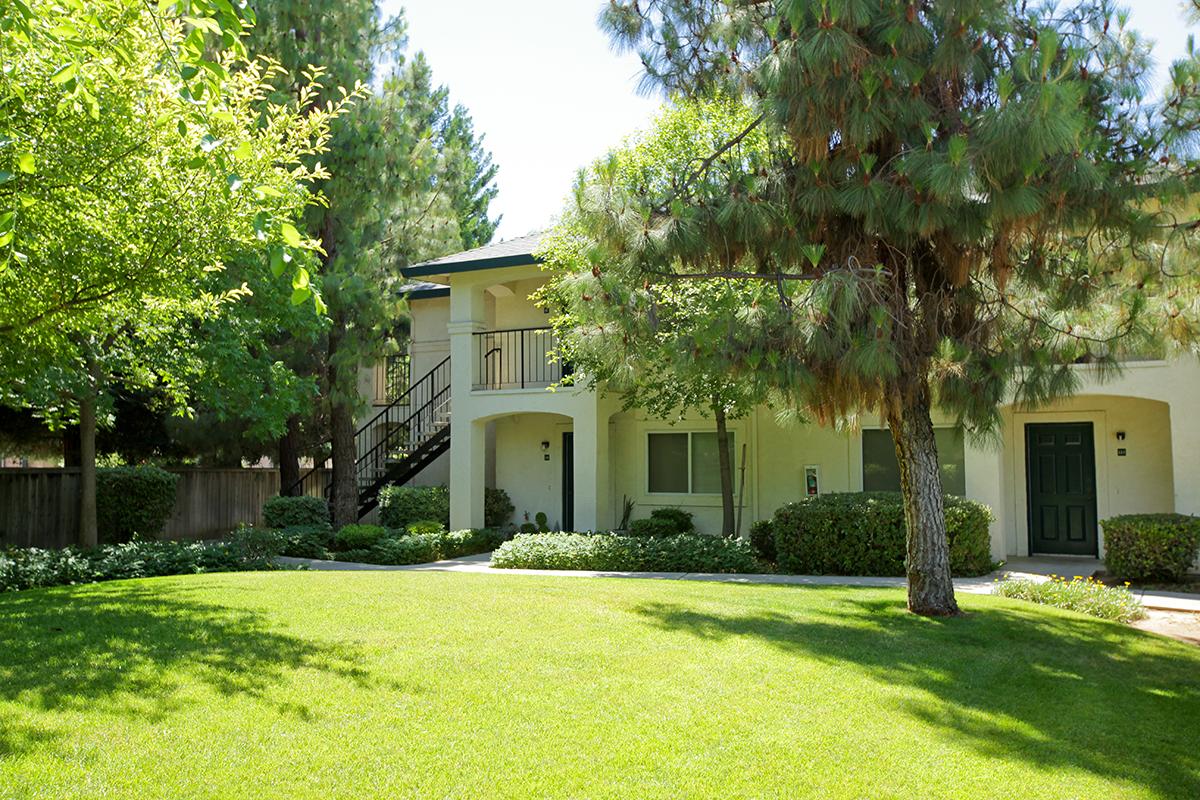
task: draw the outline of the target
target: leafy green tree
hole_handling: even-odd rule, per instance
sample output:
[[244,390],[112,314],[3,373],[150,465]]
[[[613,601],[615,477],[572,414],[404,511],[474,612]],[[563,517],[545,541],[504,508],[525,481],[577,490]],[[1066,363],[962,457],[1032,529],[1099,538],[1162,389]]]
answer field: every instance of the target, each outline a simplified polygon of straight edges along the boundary
[[[1192,339],[1195,292],[1173,286],[1173,267],[1186,265],[1193,228],[1179,216],[1194,182],[1196,58],[1175,66],[1172,86],[1161,104],[1145,98],[1148,50],[1107,0],[1037,5],[1018,0],[780,0],[613,0],[600,17],[616,43],[640,53],[648,85],[696,99],[723,92],[749,108],[746,126],[675,177],[669,192],[642,190],[601,174],[577,192],[577,210],[599,251],[592,297],[625,299],[616,289],[680,281],[719,280],[761,284],[774,295],[745,310],[723,345],[736,375],[757,375],[820,421],[850,422],[863,413],[879,413],[890,427],[900,466],[908,536],[908,605],[914,613],[956,614],[931,409],[940,405],[976,435],[995,430],[1003,402],[1037,405],[1077,387],[1080,361],[1101,377],[1118,370],[1122,355],[1160,346],[1163,335]],[[631,302],[623,306],[630,315],[652,314],[653,304]],[[761,133],[766,149],[743,146]]]
[[117,381],[128,388],[155,387],[183,407],[191,352],[184,336],[190,320],[207,317],[246,294],[242,286],[213,294],[205,280],[229,258],[253,254],[280,279],[289,271],[291,301],[297,305],[316,299],[299,256],[318,245],[302,236],[294,222],[316,198],[311,185],[329,174],[310,158],[325,150],[331,121],[346,110],[346,98],[317,107],[313,90],[302,91],[293,107],[264,104],[267,82],[281,71],[273,61],[243,59],[239,37],[243,22],[228,3],[149,4],[130,0],[105,0],[95,3],[10,2],[16,14],[3,17],[5,69],[0,72],[0,204],[0,401],[37,409],[51,423],[80,422],[82,455],[81,544],[95,544],[95,433],[111,413],[110,387]]
[[[335,525],[357,520],[355,416],[363,405],[357,384],[360,370],[399,349],[393,334],[406,311],[398,292],[402,266],[462,248],[465,237],[473,243],[490,234],[496,224],[486,217],[494,168],[473,134],[470,121],[462,109],[447,110],[446,90],[433,86],[430,68],[421,53],[406,57],[403,19],[381,19],[375,0],[330,3],[323,0],[259,0],[253,3],[259,22],[248,43],[252,51],[274,54],[295,77],[309,64],[322,64],[337,84],[361,80],[376,87],[371,97],[336,125],[330,154],[323,159],[334,175],[321,186],[328,203],[309,212],[305,227],[322,245],[321,281],[331,323],[323,356],[323,392],[328,405],[333,471],[333,508]],[[293,96],[304,84],[284,81],[276,87],[282,96]]]
[[[540,305],[557,313],[550,318],[561,351],[557,354],[596,389],[620,392],[624,409],[643,408],[661,419],[681,419],[689,410],[714,418],[716,430],[722,501],[722,532],[729,537],[737,533],[734,478],[736,452],[729,447],[728,421],[745,416],[767,397],[771,387],[749,375],[737,375],[729,344],[736,339],[734,327],[744,322],[742,312],[769,298],[761,284],[712,280],[631,283],[603,279],[610,253],[592,233],[588,194],[613,188],[636,194],[665,196],[694,165],[737,133],[749,122],[749,112],[742,103],[719,100],[706,103],[686,103],[663,111],[647,133],[633,138],[585,171],[577,183],[578,195],[538,248],[551,278],[537,294]],[[769,151],[761,131],[741,143],[745,153],[760,157]]]

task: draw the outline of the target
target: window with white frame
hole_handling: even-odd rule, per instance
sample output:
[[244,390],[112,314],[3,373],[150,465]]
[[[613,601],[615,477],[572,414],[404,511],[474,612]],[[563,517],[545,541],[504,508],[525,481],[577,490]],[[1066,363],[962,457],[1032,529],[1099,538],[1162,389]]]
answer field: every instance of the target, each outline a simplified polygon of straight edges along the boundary
[[[863,491],[900,491],[900,473],[890,430],[863,430],[862,435],[863,479]],[[943,489],[947,494],[965,496],[965,460],[963,434],[960,428],[935,428],[935,441],[937,446]]]
[[[654,494],[672,493],[681,494],[720,494],[719,455],[716,432],[698,431],[690,432],[647,433],[648,467],[648,492]],[[731,468],[735,451],[734,432],[728,432]]]

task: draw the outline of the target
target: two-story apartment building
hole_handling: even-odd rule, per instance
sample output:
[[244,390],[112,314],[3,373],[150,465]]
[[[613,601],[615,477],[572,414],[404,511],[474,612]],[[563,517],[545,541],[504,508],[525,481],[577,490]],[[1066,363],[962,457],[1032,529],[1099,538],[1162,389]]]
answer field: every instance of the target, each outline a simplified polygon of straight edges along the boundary
[[[452,528],[482,526],[485,486],[506,489],[516,508],[516,523],[544,511],[552,527],[577,530],[602,529],[616,525],[626,496],[635,503],[634,519],[659,506],[678,506],[693,512],[701,531],[719,531],[720,501],[713,422],[696,416],[673,425],[640,412],[621,412],[620,400],[578,387],[553,388],[563,368],[550,357],[554,344],[545,315],[528,297],[547,278],[533,256],[538,237],[531,235],[416,265],[404,271],[415,283],[411,289],[410,394],[389,417],[386,401],[375,408],[376,432],[367,431],[361,453],[375,452],[374,473],[422,485],[449,485]],[[1148,512],[1200,513],[1200,361],[1190,358],[1131,363],[1117,379],[1098,384],[1083,365],[1084,389],[1076,396],[1034,411],[1007,405],[998,442],[974,443],[941,419],[938,434],[946,490],[984,502],[993,509],[992,548],[994,558],[1033,554],[1102,554],[1104,535],[1098,521],[1118,514]],[[848,433],[812,425],[781,425],[774,409],[766,407],[731,423],[738,481],[744,455],[744,525],[808,494],[900,488],[890,434],[879,423]],[[374,370],[365,390],[378,400],[392,400],[378,385],[387,381],[387,369]],[[408,465],[403,471],[386,470],[398,458]],[[405,443],[395,458],[397,432]]]

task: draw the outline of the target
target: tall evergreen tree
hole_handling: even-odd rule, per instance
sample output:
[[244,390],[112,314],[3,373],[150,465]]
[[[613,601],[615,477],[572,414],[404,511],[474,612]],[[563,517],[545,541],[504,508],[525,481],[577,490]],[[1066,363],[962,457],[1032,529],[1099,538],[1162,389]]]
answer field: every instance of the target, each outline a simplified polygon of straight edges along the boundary
[[[622,316],[653,314],[653,287],[677,281],[724,280],[760,284],[771,289],[724,337],[732,369],[765,379],[821,421],[851,420],[864,411],[878,412],[890,427],[900,467],[907,529],[908,605],[917,614],[957,614],[950,573],[939,468],[930,410],[940,405],[976,434],[997,428],[1001,403],[1041,404],[1078,386],[1080,361],[1102,377],[1117,370],[1122,354],[1158,345],[1163,334],[1191,339],[1195,293],[1167,285],[1186,263],[1194,227],[1184,199],[1194,187],[1197,70],[1194,56],[1173,69],[1174,84],[1160,105],[1146,99],[1147,50],[1108,0],[1036,5],[1020,0],[611,0],[600,19],[617,44],[641,53],[647,85],[697,99],[718,91],[746,103],[747,124],[675,177],[666,193],[597,174],[577,192],[577,208],[599,253],[578,286],[597,302],[617,304]],[[749,154],[743,143],[760,133],[769,148]]]
[[[357,382],[360,369],[383,358],[399,346],[392,335],[405,309],[398,293],[403,265],[455,251],[490,236],[496,223],[487,216],[495,168],[472,131],[470,119],[460,107],[448,112],[446,90],[433,84],[430,67],[421,53],[407,57],[403,18],[382,19],[375,0],[257,0],[252,3],[259,21],[248,43],[252,51],[270,53],[295,75],[311,64],[323,65],[335,85],[360,80],[373,86],[372,96],[337,125],[326,162],[335,176],[322,187],[328,204],[310,213],[307,230],[322,243],[321,284],[331,323],[321,364],[324,371],[323,392],[328,404],[333,470],[333,509],[335,525],[357,521],[355,417],[362,404]],[[293,81],[279,87],[283,96],[293,94],[299,86]]]

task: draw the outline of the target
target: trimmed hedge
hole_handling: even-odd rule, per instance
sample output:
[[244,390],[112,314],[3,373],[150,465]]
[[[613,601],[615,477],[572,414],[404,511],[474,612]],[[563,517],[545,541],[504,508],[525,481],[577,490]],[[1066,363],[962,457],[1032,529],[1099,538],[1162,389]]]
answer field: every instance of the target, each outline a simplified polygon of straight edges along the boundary
[[[446,486],[417,487],[391,485],[381,490],[379,497],[379,522],[387,528],[399,529],[409,527],[413,522],[439,521],[445,530],[449,525],[449,492]],[[514,507],[508,494],[503,489],[487,488],[484,497],[484,523],[487,528],[502,528],[510,522],[514,511]]]
[[1152,581],[1181,582],[1190,570],[1200,550],[1200,518],[1179,514],[1139,514],[1114,517],[1102,522],[1105,538],[1105,561],[1107,571],[1115,577],[1139,582]]
[[648,519],[636,520],[629,524],[628,534],[632,536],[653,536],[657,537],[681,535],[695,533],[695,528],[692,513],[676,507],[662,507],[653,510]]
[[59,550],[34,548],[0,551],[0,592],[61,585],[88,583],[109,580],[195,573],[275,569],[272,548],[260,533],[240,533],[227,540],[216,542],[140,541],[100,546],[86,551],[72,547]]
[[337,548],[343,550],[368,549],[388,535],[388,531],[383,526],[364,524],[350,524],[342,527],[334,537],[334,543]]
[[567,533],[518,535],[495,550],[491,562],[493,567],[510,568],[609,571],[690,572],[707,573],[754,573],[764,571],[748,543],[737,540],[691,534],[663,537],[622,535],[610,533],[589,534]]
[[[821,495],[785,506],[777,511],[771,523],[780,571],[794,574],[896,576],[905,575],[906,535],[902,497],[896,492],[872,492]],[[944,501],[952,573],[961,576],[985,575],[994,568],[990,553],[989,524],[992,518],[990,509],[983,504],[955,496],[946,496]]]
[[293,497],[289,496],[277,496],[266,501],[263,506],[262,513],[264,525],[269,528],[279,529],[291,527],[328,524],[330,520],[329,506],[326,500],[320,497],[306,496]]
[[381,490],[379,496],[379,520],[382,525],[391,529],[401,529],[416,521],[435,520],[441,522],[443,526],[449,527],[449,490],[443,486],[420,487],[388,485]]
[[174,509],[178,476],[160,468],[152,466],[99,468],[96,475],[96,510],[99,541],[103,543],[127,542],[135,536],[153,537],[159,534]]
[[321,524],[291,526],[278,530],[267,530],[274,544],[274,555],[326,560],[330,558],[330,551],[333,546],[334,533],[328,521]]
[[776,563],[777,555],[772,520],[766,519],[752,523],[749,531],[750,543],[759,557],[769,563]]
[[423,563],[483,553],[493,550],[505,540],[503,534],[492,529],[475,529],[452,532],[403,534],[393,531],[369,548],[353,549],[336,555],[337,560],[387,565],[399,565]]

